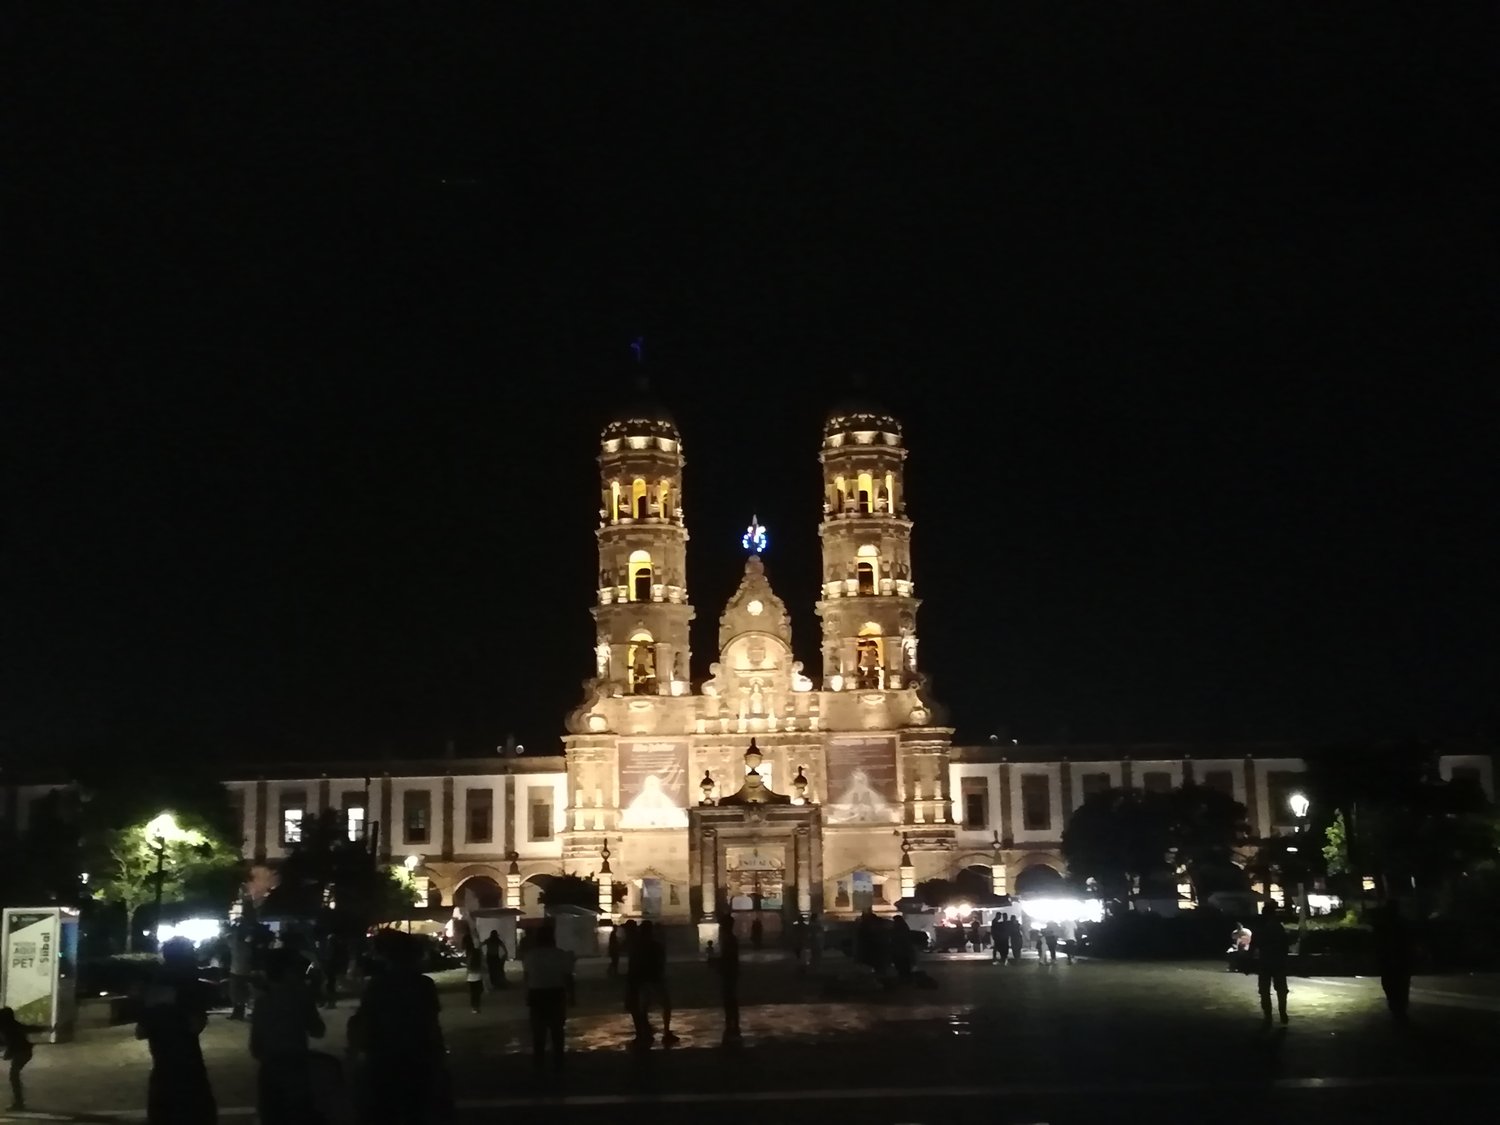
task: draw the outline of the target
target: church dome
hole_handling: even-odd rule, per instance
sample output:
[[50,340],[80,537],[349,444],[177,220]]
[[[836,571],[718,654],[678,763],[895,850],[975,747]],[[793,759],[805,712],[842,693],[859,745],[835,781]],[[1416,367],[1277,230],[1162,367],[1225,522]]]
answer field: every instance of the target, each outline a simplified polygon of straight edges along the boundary
[[603,428],[601,435],[602,440],[632,436],[663,437],[680,440],[680,435],[674,418],[662,402],[651,393],[643,379],[637,387],[636,393],[613,412]]
[[902,434],[901,424],[890,411],[873,399],[862,395],[844,399],[831,410],[825,422],[824,429],[825,438],[861,432],[874,432],[894,435],[898,442]]

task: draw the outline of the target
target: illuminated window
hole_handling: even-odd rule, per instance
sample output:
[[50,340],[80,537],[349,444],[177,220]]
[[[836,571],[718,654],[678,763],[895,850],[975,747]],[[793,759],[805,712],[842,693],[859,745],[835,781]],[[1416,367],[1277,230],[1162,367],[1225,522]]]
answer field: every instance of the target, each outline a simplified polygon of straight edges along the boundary
[[532,842],[550,841],[553,837],[554,831],[553,819],[554,793],[551,787],[531,786],[527,789],[528,825],[528,839]]
[[631,636],[627,660],[628,679],[634,694],[654,694],[656,690],[655,643],[650,633],[642,631]]
[[636,520],[644,520],[647,515],[647,486],[644,480],[637,478],[632,485],[632,511]]
[[894,515],[896,511],[896,501],[894,479],[893,473],[887,473],[885,480],[885,492],[887,504],[887,511]]
[[882,686],[883,668],[882,641],[879,626],[872,623],[867,623],[859,630],[859,639],[856,645],[856,673],[858,686],[865,688],[878,688]]
[[668,481],[662,481],[659,486],[658,503],[660,516],[665,519],[671,515],[670,498],[670,485]]
[[618,522],[621,512],[621,493],[619,481],[612,481],[610,487],[610,518],[611,522]]
[[858,478],[858,511],[862,514],[870,514],[872,498],[874,490],[873,479],[870,473],[861,473]]
[[404,837],[407,844],[416,844],[429,843],[431,836],[431,793],[426,790],[406,790],[403,795],[403,815]]
[[650,553],[641,549],[631,552],[628,565],[629,583],[632,601],[650,601],[652,595],[653,571]]
[[341,805],[346,840],[359,841],[365,839],[367,818],[365,796],[362,791],[346,791],[341,798]]
[[860,595],[873,595],[875,591],[875,567],[870,561],[860,561],[856,567],[857,590]]
[[306,812],[307,796],[305,791],[286,791],[281,794],[280,803],[281,841],[283,846],[297,844],[303,841]]

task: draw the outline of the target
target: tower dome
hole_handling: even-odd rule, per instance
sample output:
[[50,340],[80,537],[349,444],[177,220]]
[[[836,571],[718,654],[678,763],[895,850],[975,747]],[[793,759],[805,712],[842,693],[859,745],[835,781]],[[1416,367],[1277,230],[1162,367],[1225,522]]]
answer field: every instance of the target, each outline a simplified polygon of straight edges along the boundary
[[634,396],[614,410],[602,429],[601,437],[603,441],[628,437],[665,437],[675,441],[680,440],[680,435],[672,414],[661,401],[652,394],[646,379],[640,379]]
[[[901,445],[902,424],[889,410],[872,398],[863,395],[844,399],[831,409],[824,424],[824,444],[837,446],[843,443]],[[872,435],[862,439],[854,435]]]

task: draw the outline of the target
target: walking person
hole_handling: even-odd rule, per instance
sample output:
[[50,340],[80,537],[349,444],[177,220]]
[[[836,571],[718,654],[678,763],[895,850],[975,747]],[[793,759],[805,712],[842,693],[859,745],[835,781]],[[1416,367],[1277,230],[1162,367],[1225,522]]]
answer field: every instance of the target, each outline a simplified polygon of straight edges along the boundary
[[545,925],[537,931],[522,960],[527,1004],[532,1037],[533,1063],[538,1071],[542,1071],[549,1043],[553,1054],[552,1064],[554,1072],[562,1071],[564,1064],[566,1014],[568,1005],[575,998],[574,955],[557,947],[555,929],[550,925]]
[[1042,934],[1046,947],[1050,963],[1055,964],[1057,959],[1057,953],[1060,931],[1056,922],[1049,922],[1043,927]]
[[491,988],[495,990],[504,989],[507,985],[505,966],[508,959],[508,951],[500,936],[498,929],[490,931],[484,942],[485,962]]
[[331,931],[325,939],[322,960],[323,983],[326,989],[326,1007],[331,1010],[337,1007],[339,986],[348,972],[350,959],[348,943],[342,935]]
[[633,942],[627,969],[628,984],[633,982],[636,1001],[634,1015],[638,1045],[648,1045],[654,1033],[649,1020],[652,1003],[660,1003],[662,1014],[662,1046],[673,1046],[680,1040],[671,1030],[672,1011],[670,993],[666,976],[666,959],[664,946],[656,937],[654,924],[649,920],[640,924]]
[[725,1023],[724,1037],[726,1041],[738,1040],[741,1034],[740,1021],[739,986],[740,961],[739,956],[739,941],[734,929],[734,920],[731,913],[725,912],[719,917],[719,946],[717,964],[721,982],[721,992]]
[[21,1074],[35,1052],[28,1035],[45,1032],[47,1028],[20,1023],[12,1008],[0,1008],[0,1041],[4,1048],[4,1057],[9,1063],[9,1080],[12,1096],[10,1110],[20,1112],[26,1108]]
[[482,999],[485,989],[483,954],[472,934],[465,933],[463,954],[465,969],[465,979],[472,1013],[478,1014],[481,1010]]
[[1024,936],[1021,924],[1016,916],[1009,916],[1006,924],[1011,954],[1014,961],[1019,964],[1021,962]]
[[324,1036],[325,1026],[318,1010],[318,999],[308,981],[302,961],[289,949],[274,950],[268,959],[265,984],[257,1000],[250,1036],[250,1055],[260,1064],[257,1080],[257,1109],[260,1121],[304,1125],[319,1125],[313,1096],[309,1040]]
[[409,935],[388,931],[376,938],[372,973],[361,1003],[348,1024],[348,1042],[358,1061],[358,1087],[364,1121],[371,1125],[404,1125],[451,1120],[453,1113],[445,1045],[440,1023],[440,1002],[433,980],[422,973],[420,948]]
[[1264,1025],[1270,1027],[1272,1020],[1271,992],[1275,990],[1280,1021],[1284,1025],[1288,1023],[1287,1002],[1288,989],[1287,978],[1290,944],[1285,928],[1277,916],[1277,908],[1274,902],[1268,902],[1264,907],[1261,919],[1253,934],[1250,948],[1255,964]]
[[249,926],[242,920],[233,927],[229,937],[229,995],[231,1003],[231,1012],[228,1018],[237,1021],[245,1021],[247,1006],[252,996],[252,979],[255,951],[252,932]]
[[611,926],[607,940],[608,974],[609,979],[616,979],[620,976],[619,969],[621,954],[621,944],[619,928]]
[[890,936],[892,965],[899,982],[910,984],[915,966],[915,950],[910,929],[904,918],[898,914],[891,922],[891,931]]
[[992,963],[1003,965],[1007,963],[1009,948],[1009,941],[1005,923],[1006,915],[997,913],[991,924],[991,941]]
[[1396,901],[1390,900],[1383,904],[1374,914],[1372,925],[1379,976],[1390,1012],[1398,1022],[1405,1023],[1409,1020],[1410,989],[1414,958],[1414,951],[1411,930]]
[[200,984],[195,951],[191,942],[177,937],[162,946],[162,965],[145,993],[143,1010],[135,1031],[135,1039],[147,1041],[152,1061],[147,1094],[147,1125],[215,1125],[218,1110],[207,1075],[199,1038],[206,1025],[209,1004],[206,989]]

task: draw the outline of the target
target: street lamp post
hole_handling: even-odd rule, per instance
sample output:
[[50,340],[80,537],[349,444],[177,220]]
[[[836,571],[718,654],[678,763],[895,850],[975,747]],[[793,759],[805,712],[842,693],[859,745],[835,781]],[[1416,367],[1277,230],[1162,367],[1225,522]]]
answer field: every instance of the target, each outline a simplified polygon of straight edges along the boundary
[[164,900],[164,884],[166,876],[166,856],[169,843],[187,838],[189,834],[181,829],[170,812],[162,812],[147,824],[145,830],[156,859],[156,868],[154,876],[154,907],[152,919],[153,935],[162,926],[160,921]]
[[[1305,932],[1305,926],[1309,909],[1307,891],[1307,859],[1299,854],[1298,925],[1297,951],[1300,956]],[[1310,827],[1307,818],[1310,807],[1310,801],[1304,793],[1298,792],[1290,795],[1288,799],[1289,806],[1298,822],[1298,831],[1303,843],[1307,842]]]

